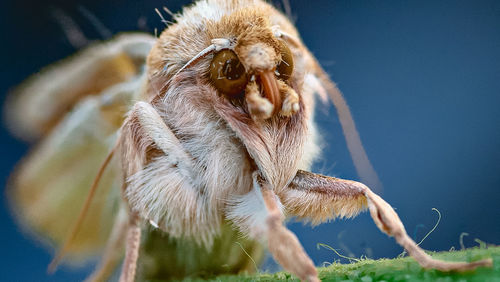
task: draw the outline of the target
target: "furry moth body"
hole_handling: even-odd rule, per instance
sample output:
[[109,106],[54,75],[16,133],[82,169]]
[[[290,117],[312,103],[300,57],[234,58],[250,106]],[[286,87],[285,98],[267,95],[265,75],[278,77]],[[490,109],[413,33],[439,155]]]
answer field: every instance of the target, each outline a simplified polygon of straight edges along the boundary
[[[11,197],[21,222],[57,242],[62,242],[78,210],[73,203],[82,198],[91,185],[94,199],[86,205],[75,230],[63,246],[61,253],[85,256],[105,245],[103,259],[90,279],[98,281],[106,278],[122,259],[121,246],[126,247],[120,281],[134,281],[138,259],[142,278],[164,278],[180,271],[184,276],[203,272],[236,272],[250,268],[245,255],[234,255],[232,243],[240,231],[250,239],[243,244],[255,258],[259,256],[259,244],[266,245],[277,262],[303,280],[318,281],[316,269],[296,238],[283,224],[285,216],[294,216],[317,223],[340,216],[354,216],[367,207],[379,229],[396,239],[423,267],[444,270],[466,270],[491,264],[491,259],[470,263],[452,263],[433,260],[408,237],[398,216],[388,204],[362,183],[314,174],[307,171],[319,152],[314,118],[315,94],[325,101],[329,95],[338,110],[351,153],[360,174],[372,179],[376,177],[362,148],[348,109],[339,92],[304,45],[292,24],[279,12],[263,1],[209,1],[198,1],[175,17],[175,22],[156,39],[146,35],[124,35],[106,44],[95,46],[33,78],[11,98],[9,109],[10,122],[19,135],[29,139],[44,137],[40,145],[21,165],[12,179]],[[217,256],[227,258],[226,269],[213,270],[210,262]],[[189,254],[206,257],[205,261],[189,269]],[[92,180],[107,151],[112,151],[93,184]],[[141,227],[149,224],[158,230],[143,231]],[[47,177],[53,170],[58,172],[57,177]],[[145,247],[139,252],[142,235]]]

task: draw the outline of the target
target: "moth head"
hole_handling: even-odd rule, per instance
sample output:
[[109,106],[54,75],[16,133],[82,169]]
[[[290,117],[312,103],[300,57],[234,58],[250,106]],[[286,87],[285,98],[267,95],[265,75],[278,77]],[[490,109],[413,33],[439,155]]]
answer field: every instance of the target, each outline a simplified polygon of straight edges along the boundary
[[293,71],[293,57],[290,50],[284,41],[279,40],[277,50],[270,45],[259,42],[253,44],[240,46],[234,49],[224,49],[215,53],[209,67],[209,76],[213,86],[221,93],[231,99],[236,99],[244,96],[247,85],[250,81],[256,81],[261,86],[262,92],[267,99],[278,109],[281,105],[281,97],[277,84],[277,79],[288,83]]
[[[215,124],[225,121],[226,126],[221,126],[219,134],[226,134],[232,138],[237,137],[244,147],[252,165],[258,169],[266,180],[274,187],[284,187],[293,177],[300,166],[309,162],[313,154],[303,158],[310,130],[309,121],[313,105],[313,96],[303,91],[304,75],[311,69],[307,63],[307,51],[297,38],[297,32],[285,17],[275,11],[270,15],[270,5],[263,4],[265,9],[255,8],[249,9],[243,8],[214,19],[198,19],[198,10],[189,21],[183,21],[173,25],[163,32],[148,58],[149,93],[157,93],[160,101],[173,110],[168,110],[172,122],[179,131],[192,128],[194,124],[213,122]],[[249,96],[273,106],[266,117],[262,118],[256,116],[249,106],[252,102]],[[284,115],[282,109],[292,95],[298,109],[291,114]],[[179,108],[196,111],[196,115],[188,115],[183,111],[174,117],[172,113],[178,114]]]
[[[238,100],[243,103],[234,103],[244,106],[246,93],[253,90],[255,96],[260,96],[266,99],[273,108],[272,115],[267,115],[265,119],[275,116],[281,110],[286,90],[291,89],[291,80],[294,69],[294,57],[287,41],[268,20],[260,14],[252,13],[234,13],[216,22],[206,23],[206,41],[211,43],[204,45],[195,45],[199,52],[193,55],[178,68],[174,71],[168,69],[168,74],[176,73],[169,79],[174,82],[176,77],[186,77],[187,73],[198,76],[203,72],[206,76],[206,81],[223,97],[231,101]],[[170,37],[168,45],[171,45],[173,41]],[[186,50],[187,45],[182,49]],[[249,87],[250,83],[254,87]]]

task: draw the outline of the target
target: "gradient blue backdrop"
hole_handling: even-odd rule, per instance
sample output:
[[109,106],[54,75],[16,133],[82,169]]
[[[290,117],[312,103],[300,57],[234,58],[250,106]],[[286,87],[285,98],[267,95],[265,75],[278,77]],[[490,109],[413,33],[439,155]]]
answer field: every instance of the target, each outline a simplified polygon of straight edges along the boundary
[[[296,24],[306,44],[338,84],[351,108],[367,152],[384,185],[383,197],[396,208],[410,235],[420,240],[436,221],[437,216],[430,208],[438,208],[444,216],[436,230],[421,246],[430,250],[446,250],[460,247],[458,241],[462,231],[471,234],[463,240],[466,246],[475,246],[474,237],[493,244],[500,244],[500,116],[498,107],[500,100],[500,1],[300,1],[291,1]],[[176,1],[79,1],[38,1],[18,0],[0,2],[1,62],[0,92],[3,100],[7,91],[43,67],[75,52],[51,14],[54,8],[63,10],[78,23],[90,39],[99,39],[98,35],[76,8],[81,5],[94,13],[112,32],[138,30],[140,26],[150,32],[163,27],[153,9],[165,5],[177,12],[181,4]],[[293,222],[288,225],[297,235],[316,264],[339,259],[332,251],[316,249],[316,243],[326,243],[348,256],[393,257],[402,251],[394,241],[378,231],[368,214],[364,213],[353,220],[342,220],[312,228]],[[52,276],[46,276],[45,270],[51,256],[49,252],[22,234],[10,216],[6,199],[2,197],[0,212],[1,233],[0,281],[71,281],[83,279],[89,268],[77,271],[64,268]],[[321,106],[317,116],[324,139],[324,153],[314,171],[349,179],[357,179],[335,112],[331,106]],[[2,127],[0,132],[3,152],[0,164],[0,183],[5,184],[14,165],[27,151],[27,145],[17,141]],[[269,262],[266,267],[274,268]]]

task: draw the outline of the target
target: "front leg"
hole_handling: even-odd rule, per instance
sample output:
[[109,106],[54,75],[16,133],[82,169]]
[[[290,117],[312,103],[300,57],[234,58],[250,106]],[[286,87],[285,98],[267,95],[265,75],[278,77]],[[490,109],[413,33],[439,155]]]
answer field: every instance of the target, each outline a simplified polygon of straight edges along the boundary
[[122,282],[133,282],[135,279],[135,275],[137,266],[137,262],[139,255],[141,231],[138,214],[132,213],[130,216],[127,230],[126,247],[126,252],[119,281]]
[[275,193],[271,190],[269,184],[263,180],[256,171],[253,175],[254,184],[252,191],[245,195],[233,199],[228,210],[227,218],[235,223],[240,229],[244,233],[255,239],[267,240],[268,247],[274,259],[285,269],[296,275],[303,281],[318,281],[316,268],[302,247],[296,236],[283,225],[283,221],[284,217],[281,210],[281,204]]
[[481,266],[492,266],[492,259],[487,259],[469,263],[461,262],[447,262],[434,259],[427,254],[408,236],[402,223],[398,216],[391,206],[362,183],[353,181],[324,176],[303,171],[298,171],[295,177],[289,185],[288,189],[281,190],[279,196],[289,213],[298,217],[310,219],[316,223],[338,216],[354,216],[368,206],[371,215],[379,229],[390,236],[394,236],[397,242],[406,249],[411,256],[424,268],[432,268],[444,271],[450,271],[454,270],[461,271],[471,270]]
[[319,281],[315,267],[312,261],[304,250],[297,238],[294,234],[283,225],[283,217],[277,208],[276,197],[273,191],[265,187],[262,191],[263,198],[267,209],[269,213],[267,220],[268,236],[268,247],[275,260],[287,270],[298,276],[301,280],[312,281]]
[[180,142],[172,131],[165,123],[159,114],[153,106],[145,102],[137,102],[122,126],[121,141],[122,157],[123,167],[126,179],[133,175],[144,168],[149,160],[150,161],[159,153],[167,157],[169,162],[179,167],[179,170],[185,175],[189,177],[194,176],[193,169],[192,158],[183,148]]
[[[154,211],[149,210],[159,201],[163,201],[160,206],[171,204],[166,200],[161,198],[173,193],[177,193],[181,197],[184,192],[178,192],[173,191],[176,187],[170,183],[154,182],[156,190],[146,185],[139,184],[152,175],[149,171],[153,170],[170,177],[166,179],[172,181],[181,179],[187,174],[191,178],[191,160],[182,148],[179,141],[167,126],[152,105],[144,102],[137,102],[121,128],[120,145],[124,177],[123,193],[129,208],[129,220],[126,233],[126,253],[121,272],[120,281],[126,282],[134,281],[136,267],[139,251],[141,231],[139,219],[144,218],[158,222],[161,215],[153,216]],[[187,183],[189,181],[178,181]]]
[[199,179],[199,173],[195,168],[195,159],[184,149],[182,144],[152,105],[144,102],[137,102],[128,116],[122,128],[121,143],[121,149],[125,184],[123,190],[123,196],[129,207],[130,218],[136,216],[137,220],[130,223],[128,231],[127,248],[127,257],[123,265],[122,278],[125,282],[133,277],[137,255],[140,235],[139,220],[146,220],[153,226],[169,234],[170,238],[188,238],[203,246],[208,247],[212,246],[214,238],[220,229],[221,223],[216,205],[203,192]]

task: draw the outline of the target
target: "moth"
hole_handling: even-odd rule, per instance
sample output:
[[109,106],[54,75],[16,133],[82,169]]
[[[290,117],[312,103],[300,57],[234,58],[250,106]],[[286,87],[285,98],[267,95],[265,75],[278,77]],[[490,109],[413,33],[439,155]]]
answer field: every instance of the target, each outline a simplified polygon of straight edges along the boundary
[[[320,152],[314,118],[315,101],[331,99],[337,109],[355,164],[363,179],[377,179],[362,147],[348,108],[340,92],[302,42],[297,31],[287,18],[268,3],[258,0],[235,1],[201,0],[174,16],[175,22],[163,31],[158,38],[144,34],[124,34],[108,42],[95,45],[31,78],[11,96],[7,106],[10,127],[22,138],[41,141],[20,164],[10,181],[9,195],[20,223],[50,244],[61,246],[51,266],[52,270],[64,256],[78,260],[102,251],[102,258],[89,281],[105,281],[123,260],[119,281],[240,272],[253,269],[247,255],[259,260],[264,245],[283,268],[305,281],[319,281],[315,267],[295,236],[284,225],[285,217],[291,216],[317,223],[337,217],[351,217],[368,208],[374,221],[381,231],[395,238],[424,268],[434,268],[444,271],[473,269],[479,266],[491,266],[491,259],[469,263],[440,261],[431,258],[409,238],[399,218],[391,206],[362,183],[325,176],[309,172],[311,164]],[[241,246],[246,254],[234,243],[242,234],[246,237]]]

